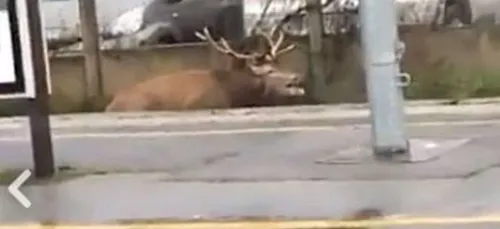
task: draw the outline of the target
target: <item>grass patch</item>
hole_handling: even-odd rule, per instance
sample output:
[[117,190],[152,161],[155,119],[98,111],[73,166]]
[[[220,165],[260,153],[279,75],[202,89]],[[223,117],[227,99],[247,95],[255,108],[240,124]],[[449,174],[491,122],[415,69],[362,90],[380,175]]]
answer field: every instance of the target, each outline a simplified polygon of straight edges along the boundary
[[409,87],[405,89],[405,96],[409,99],[449,99],[453,101],[460,101],[468,98],[491,97],[500,96],[500,71],[488,70],[489,69],[468,68],[455,66],[442,60],[433,63],[431,67],[417,70],[412,73],[413,82]]

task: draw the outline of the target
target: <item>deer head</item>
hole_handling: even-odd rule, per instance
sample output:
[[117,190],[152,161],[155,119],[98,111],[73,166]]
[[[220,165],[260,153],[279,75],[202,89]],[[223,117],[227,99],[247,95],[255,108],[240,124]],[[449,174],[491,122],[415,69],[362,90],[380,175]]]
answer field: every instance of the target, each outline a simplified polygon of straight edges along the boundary
[[[283,54],[288,52],[295,48],[295,45],[291,45],[284,48],[280,48],[284,39],[284,33],[280,31],[278,38],[275,42],[273,39],[278,27],[273,28],[269,34],[267,34],[260,30],[256,33],[254,38],[262,38],[265,42],[265,46],[263,52],[257,52],[253,50],[236,51],[227,40],[221,37],[219,41],[215,41],[211,35],[207,27],[204,27],[203,33],[197,32],[194,34],[200,39],[208,42],[216,50],[231,57],[235,63],[232,70],[237,71],[250,71],[252,76],[261,79],[265,86],[273,92],[281,96],[302,96],[306,93],[302,85],[303,77],[295,73],[287,72],[282,70],[277,67],[276,62],[277,58]],[[248,46],[243,45],[246,50]],[[239,47],[238,50],[243,48]],[[249,49],[255,49],[254,47]]]

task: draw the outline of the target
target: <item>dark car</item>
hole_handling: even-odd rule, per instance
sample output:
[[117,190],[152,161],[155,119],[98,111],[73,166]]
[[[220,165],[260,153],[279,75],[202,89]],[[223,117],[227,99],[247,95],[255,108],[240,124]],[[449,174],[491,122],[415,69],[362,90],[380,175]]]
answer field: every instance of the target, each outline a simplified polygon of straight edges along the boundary
[[141,38],[140,44],[158,44],[188,42],[192,42],[199,41],[195,35],[195,31],[201,31],[206,25],[215,37],[223,36],[229,39],[239,39],[243,34],[243,6],[241,0],[154,0],[145,7],[143,15],[143,23],[140,29],[138,36]]

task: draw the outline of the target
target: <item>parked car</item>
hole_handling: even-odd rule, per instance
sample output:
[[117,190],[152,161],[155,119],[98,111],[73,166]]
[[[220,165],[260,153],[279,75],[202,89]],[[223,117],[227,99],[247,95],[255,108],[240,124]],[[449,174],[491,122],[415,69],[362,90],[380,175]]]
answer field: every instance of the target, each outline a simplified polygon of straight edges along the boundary
[[[118,29],[119,20],[109,29],[112,34],[134,36],[139,45],[190,42],[200,41],[195,35],[195,31],[200,31],[207,25],[215,37],[222,36],[228,39],[234,39],[242,36],[243,32],[243,6],[241,1],[229,0],[213,0],[209,1],[203,0],[154,0],[143,8],[137,8],[127,13],[133,27],[138,29],[134,32],[123,32],[127,29]],[[141,25],[137,26],[138,13],[142,12]],[[122,16],[120,21],[126,21],[126,18]]]

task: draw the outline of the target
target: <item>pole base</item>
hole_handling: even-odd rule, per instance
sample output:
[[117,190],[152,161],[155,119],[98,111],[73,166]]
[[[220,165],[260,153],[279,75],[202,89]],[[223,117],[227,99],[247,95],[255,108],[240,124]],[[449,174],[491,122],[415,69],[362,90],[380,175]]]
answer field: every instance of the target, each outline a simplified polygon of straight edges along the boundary
[[381,148],[372,147],[368,144],[338,151],[332,155],[315,161],[316,163],[325,164],[349,164],[372,163],[376,163],[382,161],[388,162],[411,163],[425,162],[435,160],[444,154],[450,151],[469,142],[471,139],[410,139],[408,143],[409,145],[408,150],[403,148],[389,148],[385,147]]

